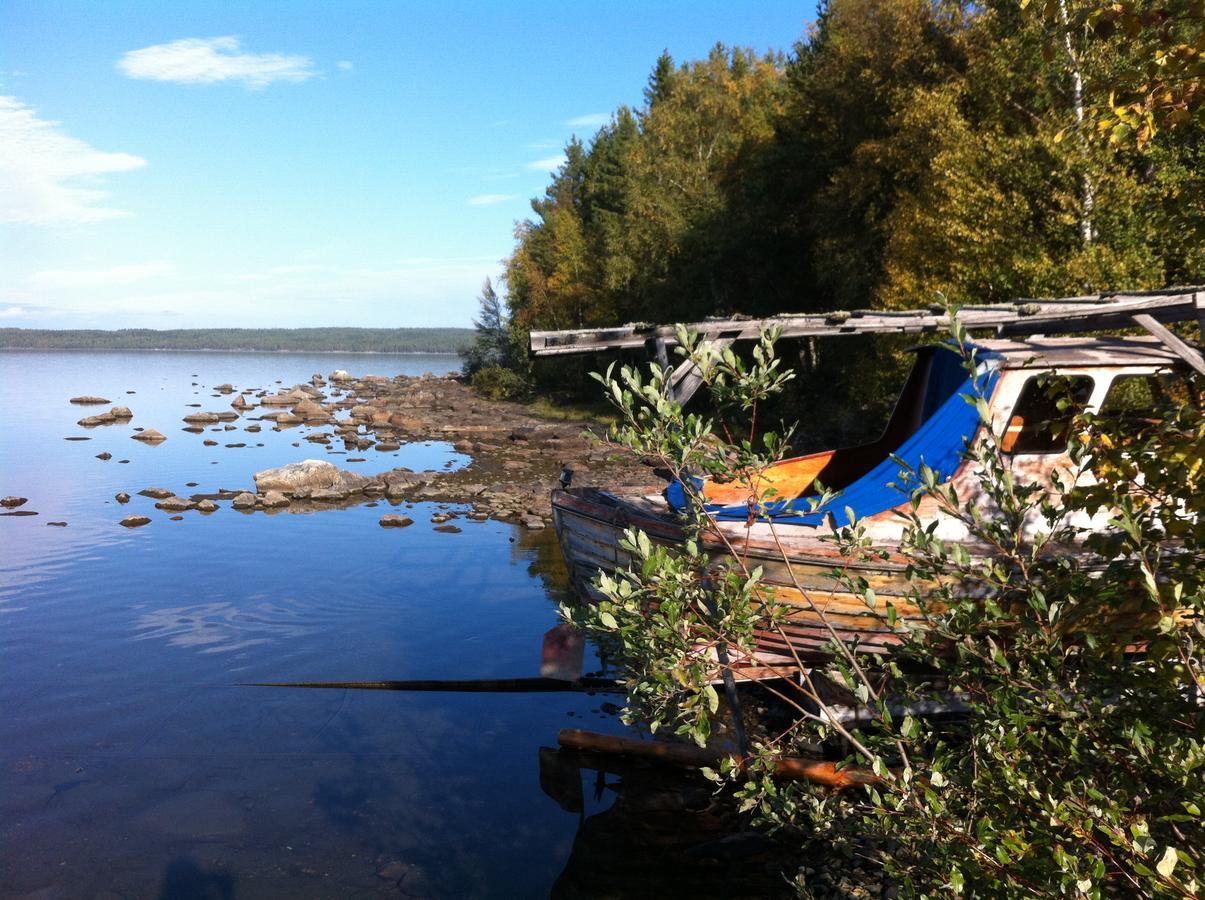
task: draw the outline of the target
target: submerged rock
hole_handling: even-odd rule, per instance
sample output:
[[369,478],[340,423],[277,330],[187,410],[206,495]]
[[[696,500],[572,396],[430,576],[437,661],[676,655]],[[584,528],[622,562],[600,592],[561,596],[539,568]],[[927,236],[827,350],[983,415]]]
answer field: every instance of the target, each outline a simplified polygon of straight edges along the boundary
[[265,508],[278,508],[287,507],[291,502],[288,497],[278,491],[269,491],[262,496],[260,501]]
[[156,487],[152,487],[138,491],[139,495],[149,497],[158,500],[166,499],[175,495],[175,492],[166,488]]
[[143,526],[148,524],[152,521],[149,517],[137,515],[130,515],[121,520],[120,524],[124,527],[129,528],[134,528]]
[[115,495],[115,499],[118,503],[123,504],[129,503],[131,498],[129,494],[125,492],[120,492]]
[[28,499],[23,497],[9,496],[0,499],[0,507],[11,509],[19,507],[28,502]]
[[162,510],[173,512],[178,512],[187,510],[193,507],[192,502],[183,498],[174,495],[154,503],[155,507]]
[[94,405],[107,404],[111,402],[109,399],[92,395],[81,395],[70,399],[70,403],[81,405]]
[[381,527],[393,527],[397,528],[409,526],[413,524],[413,519],[408,516],[397,514],[387,514],[380,518],[379,523]]
[[107,461],[112,458],[112,454],[106,451],[96,455],[96,458],[103,461]]
[[209,499],[202,499],[196,503],[196,509],[201,512],[206,514],[215,512],[221,507],[217,503]]
[[155,429],[151,428],[130,436],[134,439],[148,443],[161,443],[167,439],[165,435]]

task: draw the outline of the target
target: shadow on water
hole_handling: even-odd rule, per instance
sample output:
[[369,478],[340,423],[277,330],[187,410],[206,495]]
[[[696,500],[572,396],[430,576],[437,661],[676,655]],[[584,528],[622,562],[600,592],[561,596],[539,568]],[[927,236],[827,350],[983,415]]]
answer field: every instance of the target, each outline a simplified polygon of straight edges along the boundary
[[191,858],[186,856],[181,856],[172,861],[165,869],[161,888],[158,896],[159,900],[232,900],[235,896],[236,877],[222,869],[207,871]]
[[[549,893],[553,900],[585,900],[589,898],[633,896],[633,886],[639,886],[639,896],[714,898],[773,898],[794,896],[782,874],[789,859],[789,850],[763,834],[750,832],[733,810],[733,805],[700,775],[642,762],[592,754],[540,748],[540,786],[564,811],[579,813],[579,822],[569,858]],[[603,802],[609,794],[614,798],[609,808],[587,817],[585,807]],[[585,798],[585,790],[592,792],[592,805]]]

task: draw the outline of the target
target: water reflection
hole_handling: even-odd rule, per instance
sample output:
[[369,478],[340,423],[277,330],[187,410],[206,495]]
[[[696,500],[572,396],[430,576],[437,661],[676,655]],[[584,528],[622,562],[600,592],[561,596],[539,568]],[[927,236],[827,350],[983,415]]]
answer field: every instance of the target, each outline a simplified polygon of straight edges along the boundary
[[204,653],[218,653],[229,652],[277,640],[302,637],[315,632],[316,626],[305,621],[298,609],[264,601],[247,606],[225,601],[216,601],[207,603],[159,609],[142,614],[135,625],[136,640],[162,639],[174,646],[192,648]]
[[[569,859],[551,888],[550,896],[559,900],[629,896],[719,898],[770,898],[794,896],[781,876],[785,850],[764,835],[745,830],[729,804],[718,796],[713,785],[697,774],[619,758],[542,748],[539,753],[541,789],[565,811],[579,813],[579,822]],[[587,816],[587,803],[600,804],[608,797],[614,798],[607,808]]]

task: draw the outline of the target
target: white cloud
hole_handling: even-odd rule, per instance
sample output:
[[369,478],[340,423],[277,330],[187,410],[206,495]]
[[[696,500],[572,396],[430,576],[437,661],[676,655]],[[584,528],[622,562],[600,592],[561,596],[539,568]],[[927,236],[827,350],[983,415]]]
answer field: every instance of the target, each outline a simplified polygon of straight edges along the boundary
[[354,69],[353,63],[347,60],[339,60],[336,65],[341,71],[350,72]]
[[42,290],[86,287],[90,288],[114,285],[129,285],[167,274],[173,270],[171,264],[164,261],[155,261],[146,263],[114,266],[106,269],[90,270],[48,270],[32,273],[25,281],[32,288]]
[[7,306],[0,309],[0,318],[22,318],[29,315],[29,311],[20,306]]
[[316,75],[311,58],[299,55],[242,53],[239,39],[232,36],[212,38],[189,38],[127,52],[118,60],[117,67],[130,78],[189,84],[211,84],[223,82],[240,82],[253,89],[263,88],[275,81],[302,82]]
[[103,152],[62,132],[58,123],[39,118],[34,109],[11,96],[0,96],[0,222],[46,225],[87,223],[128,215],[127,211],[97,205],[108,195],[95,186],[106,173],[129,171],[146,166],[146,160],[132,154]]
[[489,206],[507,202],[516,199],[518,195],[508,194],[482,194],[469,198],[468,204],[474,206]]
[[580,116],[568,120],[564,123],[570,127],[600,127],[606,124],[610,121],[611,117],[609,113],[593,113]]
[[526,167],[531,170],[546,171],[551,171],[557,169],[566,162],[566,158],[564,154],[559,154],[528,163]]

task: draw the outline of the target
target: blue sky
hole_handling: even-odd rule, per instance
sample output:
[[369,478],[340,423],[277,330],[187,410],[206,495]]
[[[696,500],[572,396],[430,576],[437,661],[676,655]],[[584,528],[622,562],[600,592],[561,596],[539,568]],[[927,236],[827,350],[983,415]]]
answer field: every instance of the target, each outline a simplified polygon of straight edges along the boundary
[[512,249],[514,224],[530,214],[529,199],[540,194],[572,133],[587,138],[619,104],[639,104],[648,73],[664,48],[679,61],[703,56],[714,43],[786,50],[803,35],[815,6],[781,2],[441,3],[57,2],[0,2],[0,327],[402,326],[470,324],[480,284]]

